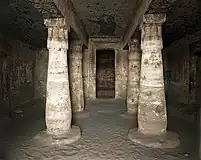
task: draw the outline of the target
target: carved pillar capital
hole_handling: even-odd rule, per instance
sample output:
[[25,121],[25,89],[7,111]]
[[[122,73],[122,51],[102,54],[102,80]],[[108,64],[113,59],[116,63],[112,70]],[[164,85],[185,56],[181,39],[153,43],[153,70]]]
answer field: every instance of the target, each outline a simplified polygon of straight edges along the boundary
[[72,41],[70,44],[70,48],[71,52],[70,51],[71,55],[71,58],[74,59],[82,59],[82,49],[83,45],[81,41],[77,40],[76,41]]
[[53,18],[51,19],[46,19],[45,18],[44,23],[48,29],[48,33],[47,46],[48,49],[68,49],[68,26],[64,18]]
[[131,39],[128,44],[129,46],[129,54],[128,58],[129,60],[133,60],[136,59],[137,60],[141,52],[140,49],[140,40],[136,38],[135,39]]
[[141,26],[141,49],[144,50],[156,50],[161,49],[163,48],[162,33],[162,25],[165,21],[166,19],[166,15],[164,14],[145,14],[143,18],[143,22]]
[[163,24],[166,20],[166,14],[145,14],[143,17],[143,23],[150,24]]

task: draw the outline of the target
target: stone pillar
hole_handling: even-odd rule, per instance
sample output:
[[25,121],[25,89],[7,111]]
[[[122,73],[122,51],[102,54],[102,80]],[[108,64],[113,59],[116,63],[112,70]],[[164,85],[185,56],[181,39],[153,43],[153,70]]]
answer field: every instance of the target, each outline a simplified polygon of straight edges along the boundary
[[46,87],[47,79],[48,63],[48,53],[49,55],[47,48],[46,50],[45,48],[37,52],[35,65],[34,82],[34,91],[35,89],[34,97],[37,98],[42,99],[46,97]]
[[70,44],[69,61],[69,66],[70,84],[71,94],[72,108],[73,112],[80,112],[84,110],[84,103],[83,86],[82,69],[82,45],[81,41],[72,41],[74,42]]
[[126,99],[126,93],[127,95],[126,89],[127,91],[127,84],[128,68],[128,51],[126,50],[122,50],[118,49],[116,50],[115,51],[115,99]]
[[90,69],[92,69],[91,73],[90,71],[91,75],[90,80],[89,86],[90,84],[90,89],[91,93],[90,96],[92,100],[96,99],[96,47],[94,43],[93,42],[91,46],[90,57]]
[[72,116],[71,105],[69,86],[68,65],[67,59],[68,41],[68,26],[63,18],[56,18],[52,19],[45,19],[45,25],[47,26],[48,30],[47,48],[49,49],[48,76],[47,74],[47,86],[46,109],[45,117],[46,121],[46,126],[47,128],[44,134],[40,134],[34,138],[39,138],[43,141],[47,138],[49,139],[44,141],[47,143],[63,143],[68,144],[77,141],[81,137],[81,133],[79,127],[73,126],[71,127]]
[[121,62],[122,66],[122,68],[121,72],[122,70],[121,76],[122,74],[122,80],[121,78],[122,84],[122,99],[126,100],[127,96],[127,90],[128,82],[127,84],[128,80],[128,64],[129,66],[128,61],[128,55],[129,51],[127,50],[123,50],[122,53],[122,64]]
[[139,95],[140,77],[140,72],[141,54],[139,42],[140,39],[136,39],[138,38],[131,40],[129,44],[129,66],[128,81],[127,98],[127,111],[128,113],[133,115],[137,115],[138,105]]
[[84,100],[84,86],[83,77],[82,73],[83,73],[82,59],[83,55],[82,50],[82,45],[81,41],[74,41],[70,44],[69,61],[69,67],[70,83],[71,97],[73,114],[76,118],[85,118],[89,116],[89,112],[83,112],[84,110],[85,101]]
[[179,138],[176,133],[168,132],[166,131],[167,127],[167,121],[166,104],[164,88],[163,69],[162,55],[161,50],[163,46],[162,37],[162,25],[165,20],[165,14],[148,14],[144,15],[143,19],[141,38],[141,46],[142,52],[141,65],[140,88],[139,100],[138,111],[138,129],[131,129],[128,135],[133,142],[142,144],[150,147],[161,148],[170,148],[175,147],[179,145]]
[[85,52],[84,55],[83,60],[84,58],[83,62],[84,68],[83,66],[84,72],[84,74],[88,76],[86,77],[85,77],[87,84],[87,86],[86,91],[85,89],[87,95],[86,96],[87,100],[92,100],[96,99],[96,56],[95,47],[93,43],[92,43],[90,39],[89,42],[89,47],[88,52]]
[[[193,104],[197,103],[196,102],[196,87],[197,89],[196,80],[196,72],[197,60],[197,56],[193,55],[190,55],[189,58],[189,70],[190,74],[189,78],[189,90],[188,103]],[[187,77],[186,78],[185,76],[185,81],[187,84],[188,80],[186,80]]]
[[89,74],[90,76],[89,71],[89,51],[88,49],[84,49],[83,52],[83,58],[82,63],[83,61],[82,65],[83,63],[83,73],[84,89],[84,98],[85,102],[90,99],[89,83]]

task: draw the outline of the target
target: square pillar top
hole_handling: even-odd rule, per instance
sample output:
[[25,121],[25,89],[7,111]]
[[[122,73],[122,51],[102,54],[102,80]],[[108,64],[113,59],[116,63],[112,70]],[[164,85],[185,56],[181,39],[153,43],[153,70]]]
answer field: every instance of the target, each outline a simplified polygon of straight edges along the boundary
[[145,14],[143,17],[143,23],[150,24],[154,23],[155,24],[161,24],[165,22],[166,20],[166,14],[164,13],[160,13],[162,14]]

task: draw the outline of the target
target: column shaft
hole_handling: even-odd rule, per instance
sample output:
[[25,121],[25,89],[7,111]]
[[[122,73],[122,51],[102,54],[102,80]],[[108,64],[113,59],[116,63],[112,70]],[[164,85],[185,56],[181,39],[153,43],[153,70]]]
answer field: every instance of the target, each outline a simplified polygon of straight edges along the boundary
[[88,68],[89,62],[89,51],[88,49],[84,49],[83,52],[83,58],[82,62],[83,66],[83,74],[84,90],[84,99],[85,101],[90,99],[89,92],[90,94],[89,87],[89,66]]
[[72,106],[73,112],[79,112],[84,110],[84,102],[83,85],[82,68],[82,46],[81,42],[77,41],[78,42],[75,42],[70,45],[69,60],[70,82],[71,96]]
[[161,14],[156,15],[145,15],[143,20],[144,22],[142,28],[141,42],[142,54],[141,66],[140,89],[139,101],[138,112],[138,119],[139,131],[145,134],[160,134],[165,132],[167,127],[167,121],[166,104],[164,88],[163,69],[162,52],[161,54],[162,44],[162,24],[165,20],[165,16]]
[[[84,74],[88,77],[85,78],[88,85],[86,94],[87,94],[86,96],[88,100],[91,100],[96,99],[96,56],[95,47],[91,41],[90,39],[89,43],[89,47],[88,52],[84,53],[84,58],[85,62],[84,60],[83,62],[85,73],[86,71],[88,72]],[[87,71],[86,69],[87,67]]]
[[71,105],[69,88],[68,65],[67,61],[68,39],[68,31],[64,19],[49,19],[44,21],[48,29],[48,37],[47,44],[49,51],[48,73],[47,80],[47,87],[46,110],[46,120],[47,132],[50,134],[63,134],[69,131],[71,127],[71,118],[72,120]]
[[115,99],[126,99],[127,90],[127,86],[128,70],[128,51],[126,50],[115,50]]
[[137,39],[133,39],[129,44],[129,66],[128,81],[127,98],[127,112],[131,114],[137,114],[138,108],[139,93],[140,81],[140,71],[141,55],[139,43],[139,40]]

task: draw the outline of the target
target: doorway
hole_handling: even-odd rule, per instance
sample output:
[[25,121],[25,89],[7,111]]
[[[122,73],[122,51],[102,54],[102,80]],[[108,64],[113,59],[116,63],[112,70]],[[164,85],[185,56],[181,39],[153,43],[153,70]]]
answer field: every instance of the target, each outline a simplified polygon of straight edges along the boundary
[[115,98],[115,51],[113,50],[97,50],[96,53],[96,98],[106,98],[110,99],[111,98]]

